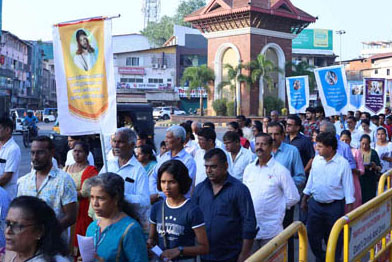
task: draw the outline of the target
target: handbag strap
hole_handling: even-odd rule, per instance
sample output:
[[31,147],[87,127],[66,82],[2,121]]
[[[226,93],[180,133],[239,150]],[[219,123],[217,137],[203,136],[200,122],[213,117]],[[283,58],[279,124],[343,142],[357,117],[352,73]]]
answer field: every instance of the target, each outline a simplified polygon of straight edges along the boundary
[[165,224],[165,200],[163,200],[162,203],[162,211],[161,209],[162,215],[161,217],[162,221],[162,231],[161,235],[163,239],[164,244],[164,248],[167,249],[167,244],[166,233],[167,235]]
[[116,258],[116,262],[120,262],[120,258],[123,248],[123,240],[127,234],[129,230],[134,224],[134,222],[130,224],[129,224],[122,235],[120,239],[120,240],[117,253]]

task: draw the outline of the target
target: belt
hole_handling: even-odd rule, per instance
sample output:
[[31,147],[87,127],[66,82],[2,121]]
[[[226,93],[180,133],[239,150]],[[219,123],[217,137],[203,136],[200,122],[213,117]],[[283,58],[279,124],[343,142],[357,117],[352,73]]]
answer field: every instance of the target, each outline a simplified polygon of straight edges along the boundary
[[324,206],[332,205],[332,204],[340,202],[345,201],[345,199],[340,199],[342,200],[334,200],[331,202],[325,203],[319,202],[315,200],[315,203],[316,201],[319,205]]

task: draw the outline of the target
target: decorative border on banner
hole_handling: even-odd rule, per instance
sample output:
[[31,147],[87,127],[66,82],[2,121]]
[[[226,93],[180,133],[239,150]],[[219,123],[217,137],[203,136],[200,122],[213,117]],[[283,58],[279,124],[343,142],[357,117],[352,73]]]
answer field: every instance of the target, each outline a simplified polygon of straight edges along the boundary
[[[362,104],[361,111],[363,111],[367,112],[371,114],[378,114],[384,110],[386,106],[387,96],[387,79],[383,78],[371,77],[367,78],[364,78],[363,81],[363,85],[364,91]],[[367,81],[376,81],[383,82],[383,99],[382,97],[383,102],[383,106],[376,112],[374,110],[367,106],[367,102],[366,98],[368,97],[367,91],[368,93],[367,85]]]
[[84,23],[90,22],[99,21],[107,19],[107,17],[99,16],[101,17],[96,17],[81,19],[65,22],[64,22],[57,24],[53,25],[56,27],[60,27],[72,25]]
[[[305,112],[307,107],[309,107],[310,94],[309,85],[309,77],[308,75],[304,75],[302,76],[298,76],[286,77],[286,90],[288,101],[289,110],[290,114],[306,113]],[[301,108],[297,109],[296,110],[292,104],[291,95],[291,91],[290,80],[292,80],[293,79],[304,79],[304,84],[305,84],[303,88],[305,88],[305,103]]]

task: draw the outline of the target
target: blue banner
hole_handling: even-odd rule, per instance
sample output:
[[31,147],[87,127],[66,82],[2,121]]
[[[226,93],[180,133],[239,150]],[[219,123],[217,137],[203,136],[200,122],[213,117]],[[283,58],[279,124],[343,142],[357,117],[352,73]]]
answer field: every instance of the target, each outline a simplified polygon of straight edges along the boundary
[[305,113],[306,108],[309,106],[309,85],[308,76],[296,76],[292,77],[286,78],[286,87],[288,99],[289,109],[290,114]]
[[325,114],[327,116],[346,114],[348,109],[347,83],[346,78],[345,71],[343,66],[333,66],[331,67],[327,67],[316,69],[314,71],[318,87],[319,94],[324,108]]
[[363,81],[348,81],[349,90],[350,104],[349,109],[352,111],[360,110],[360,109],[362,105],[364,88]]

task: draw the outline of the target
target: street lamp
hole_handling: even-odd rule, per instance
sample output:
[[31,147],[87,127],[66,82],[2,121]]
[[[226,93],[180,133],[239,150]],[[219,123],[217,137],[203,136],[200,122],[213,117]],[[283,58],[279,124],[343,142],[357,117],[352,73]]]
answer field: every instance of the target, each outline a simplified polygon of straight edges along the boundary
[[337,32],[335,33],[339,35],[340,47],[340,66],[342,63],[342,35],[347,33],[346,32],[345,30],[337,30],[339,31],[335,31]]

